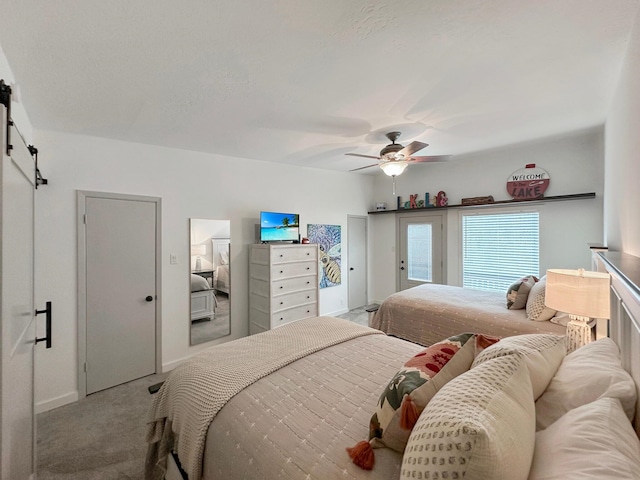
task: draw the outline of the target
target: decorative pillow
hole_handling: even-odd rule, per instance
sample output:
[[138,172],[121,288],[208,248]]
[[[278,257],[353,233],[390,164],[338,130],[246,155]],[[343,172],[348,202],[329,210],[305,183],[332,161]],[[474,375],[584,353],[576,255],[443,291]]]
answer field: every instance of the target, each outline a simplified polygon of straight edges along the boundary
[[564,337],[551,334],[527,334],[504,338],[498,343],[489,347],[477,356],[474,361],[472,367],[473,368],[491,359],[515,353],[523,354],[531,379],[534,399],[540,397],[556,372],[565,356],[565,346]]
[[200,276],[195,274],[191,274],[191,292],[195,292],[200,291],[207,290],[211,289],[206,279]]
[[411,433],[403,458],[401,469],[401,479],[457,479],[526,480],[528,475],[534,451],[535,431],[534,405],[530,378],[524,358],[521,354],[512,354],[490,360],[464,373],[444,386],[428,404]]
[[629,480],[638,479],[640,474],[640,442],[618,399],[610,398],[603,398],[592,403],[586,404],[568,412],[548,428],[536,434],[535,449],[529,480],[595,480],[608,479]]
[[555,315],[557,311],[546,306],[545,305],[546,274],[532,288],[529,294],[526,304],[527,319],[535,321],[548,321]]
[[609,338],[603,338],[579,348],[565,357],[544,393],[536,402],[536,430],[542,430],[548,427],[567,412],[573,409],[604,397],[618,398],[629,419],[633,419],[637,393],[636,388],[632,378],[622,367],[619,350],[614,341]]
[[519,280],[510,286],[507,292],[506,299],[507,297],[507,308],[512,310],[523,309],[526,307],[527,299],[532,288],[538,280],[535,276],[529,275]]
[[469,369],[476,353],[499,340],[495,337],[467,333],[463,333],[437,343],[420,352],[406,362],[390,381],[381,396],[370,422],[369,442],[362,441],[347,450],[356,465],[366,469],[372,469],[374,458],[371,448],[387,447],[400,452],[404,451],[411,430],[426,405],[443,385]]

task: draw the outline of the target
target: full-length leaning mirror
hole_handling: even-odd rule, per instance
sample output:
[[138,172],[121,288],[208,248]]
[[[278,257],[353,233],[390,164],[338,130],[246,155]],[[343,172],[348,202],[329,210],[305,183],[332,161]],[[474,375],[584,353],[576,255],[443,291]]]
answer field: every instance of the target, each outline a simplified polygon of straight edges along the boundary
[[230,220],[190,219],[190,280],[191,284],[190,311],[190,344],[195,345],[222,337],[230,334]]

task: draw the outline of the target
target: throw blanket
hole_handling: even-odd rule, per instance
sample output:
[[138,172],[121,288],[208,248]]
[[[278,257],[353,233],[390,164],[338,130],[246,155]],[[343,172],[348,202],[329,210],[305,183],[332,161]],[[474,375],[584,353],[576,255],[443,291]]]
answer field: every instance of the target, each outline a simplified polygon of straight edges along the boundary
[[200,479],[205,439],[209,425],[217,413],[234,395],[261,378],[305,356],[323,349],[364,335],[377,334],[381,332],[344,320],[331,317],[316,317],[287,324],[273,330],[212,347],[184,362],[173,370],[154,399],[150,412],[147,440],[149,444],[145,468],[145,479],[150,480],[161,480],[166,470],[167,455],[173,450],[177,452],[182,467],[192,480]]

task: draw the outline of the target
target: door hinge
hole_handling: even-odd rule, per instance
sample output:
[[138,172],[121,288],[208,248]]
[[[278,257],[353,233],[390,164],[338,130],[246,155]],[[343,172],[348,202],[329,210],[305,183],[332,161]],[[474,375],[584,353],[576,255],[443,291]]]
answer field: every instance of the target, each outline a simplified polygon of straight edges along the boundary
[[87,364],[85,361],[84,366],[84,371],[86,374],[87,370]]
[[87,222],[87,218],[86,214],[83,214],[83,222],[86,226]]

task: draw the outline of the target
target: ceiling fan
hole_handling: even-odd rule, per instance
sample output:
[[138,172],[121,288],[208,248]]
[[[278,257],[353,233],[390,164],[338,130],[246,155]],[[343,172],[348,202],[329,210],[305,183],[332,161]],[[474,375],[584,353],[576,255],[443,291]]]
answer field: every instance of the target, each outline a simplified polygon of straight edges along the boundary
[[376,166],[380,167],[386,175],[394,177],[401,174],[410,163],[447,161],[452,155],[426,156],[413,156],[414,153],[428,146],[428,144],[417,141],[413,141],[405,147],[395,142],[402,133],[395,131],[386,134],[386,137],[393,143],[386,145],[380,152],[380,156],[375,156],[352,153],[346,153],[346,155],[377,159],[380,162],[351,170],[349,171],[356,171]]

